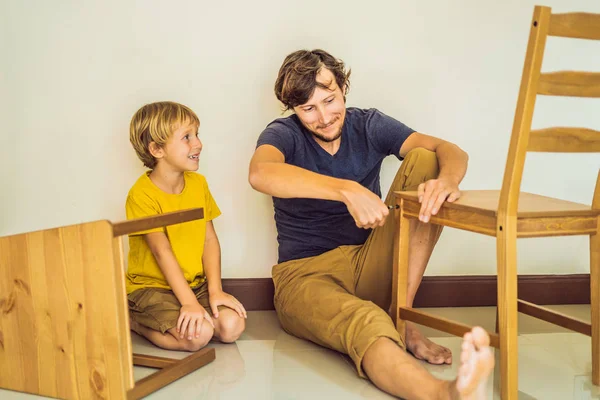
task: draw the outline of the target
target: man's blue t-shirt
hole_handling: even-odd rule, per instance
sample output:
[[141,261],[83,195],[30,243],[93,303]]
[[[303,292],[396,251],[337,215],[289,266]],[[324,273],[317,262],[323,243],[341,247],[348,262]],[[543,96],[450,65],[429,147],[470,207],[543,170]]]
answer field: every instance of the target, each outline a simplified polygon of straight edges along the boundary
[[[335,155],[331,155],[316,142],[311,132],[306,129],[295,114],[288,117],[275,120],[267,126],[258,139],[257,147],[266,144],[272,145],[283,153],[286,163],[328,176],[356,181],[381,197],[380,180],[380,170],[383,159],[392,154],[400,159],[399,152],[403,143],[414,130],[375,109],[347,108],[341,138],[340,148]],[[335,201],[303,198],[273,198],[279,247],[279,263],[321,254],[342,245],[363,244],[370,233],[369,229],[358,228],[344,203]]]

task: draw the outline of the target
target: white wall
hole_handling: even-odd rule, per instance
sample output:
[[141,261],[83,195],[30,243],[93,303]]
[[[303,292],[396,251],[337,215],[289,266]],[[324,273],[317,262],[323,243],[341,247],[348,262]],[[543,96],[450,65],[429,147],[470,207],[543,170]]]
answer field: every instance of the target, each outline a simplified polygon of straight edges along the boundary
[[[122,220],[127,191],[144,169],[128,143],[128,121],[138,107],[151,101],[172,100],[187,104],[199,114],[204,145],[200,166],[224,214],[215,223],[223,246],[223,277],[267,277],[276,258],[276,235],[270,198],[252,190],[247,182],[247,167],[258,135],[267,123],[282,114],[272,89],[281,62],[288,53],[301,48],[323,48],[346,61],[353,71],[348,106],[377,107],[417,130],[454,141],[470,153],[470,168],[462,189],[500,188],[533,8],[539,0],[373,1],[369,2],[321,1],[284,2],[272,0],[241,2],[193,1],[117,1],[107,2],[3,0],[0,4],[0,96],[2,180],[0,236],[99,219]],[[531,155],[527,159],[523,190],[589,203],[600,162],[598,155]],[[495,272],[494,239],[449,229],[444,234],[429,266],[427,275],[486,274]],[[582,273],[588,269],[587,237],[519,241],[520,273]],[[580,125],[600,130],[600,103],[596,100],[540,99],[533,126]],[[600,43],[550,38],[544,70],[583,69],[600,71]],[[556,12],[583,11],[600,13],[598,0],[544,0]],[[382,183],[387,187],[400,163],[390,157],[384,164]]]

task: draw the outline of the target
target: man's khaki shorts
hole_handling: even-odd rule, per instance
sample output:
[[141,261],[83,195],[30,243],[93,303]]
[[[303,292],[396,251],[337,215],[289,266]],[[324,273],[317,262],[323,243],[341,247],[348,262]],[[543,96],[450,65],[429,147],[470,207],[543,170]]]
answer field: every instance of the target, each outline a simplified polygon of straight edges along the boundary
[[[384,226],[374,229],[364,245],[342,246],[317,256],[284,262],[273,267],[272,274],[275,287],[274,303],[282,327],[290,334],[349,355],[354,362],[360,377],[366,377],[361,364],[366,351],[379,337],[387,337],[404,348],[404,344],[387,312],[391,302],[393,258],[393,243],[396,221],[389,216]],[[391,205],[394,201],[392,192],[400,190],[417,190],[419,183],[438,177],[439,169],[435,153],[419,148],[407,154],[393,182],[385,203]]]

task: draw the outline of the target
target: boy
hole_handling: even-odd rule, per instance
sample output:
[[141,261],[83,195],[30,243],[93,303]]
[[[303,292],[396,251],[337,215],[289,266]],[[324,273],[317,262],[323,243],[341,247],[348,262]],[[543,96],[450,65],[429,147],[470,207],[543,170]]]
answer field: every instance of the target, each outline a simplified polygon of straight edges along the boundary
[[193,111],[184,105],[171,102],[159,102],[143,106],[133,116],[130,126],[130,140],[139,158],[150,171],[145,172],[130,189],[126,203],[127,218],[131,219],[198,207],[204,208],[204,219],[153,229],[130,235],[129,240],[130,247],[126,283],[130,313],[131,329],[161,348],[173,350],[197,351],[206,345],[213,336],[223,342],[235,342],[245,328],[246,311],[238,299],[222,291],[220,268],[220,246],[212,221],[221,213],[210,192],[205,178],[196,172],[202,145],[198,137],[199,119]]

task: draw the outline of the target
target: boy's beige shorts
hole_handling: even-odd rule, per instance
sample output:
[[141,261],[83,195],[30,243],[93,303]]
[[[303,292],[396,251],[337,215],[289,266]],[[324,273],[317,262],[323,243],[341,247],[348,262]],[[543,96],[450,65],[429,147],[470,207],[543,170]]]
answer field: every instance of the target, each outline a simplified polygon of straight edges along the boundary
[[[154,330],[159,331],[163,334],[170,329],[176,327],[181,305],[175,295],[171,290],[159,288],[145,288],[134,291],[128,295],[129,314],[132,319],[142,325]],[[199,303],[212,316],[213,315],[209,304],[208,283],[205,281],[196,288],[192,289]],[[225,306],[218,306],[219,311],[226,308]]]

